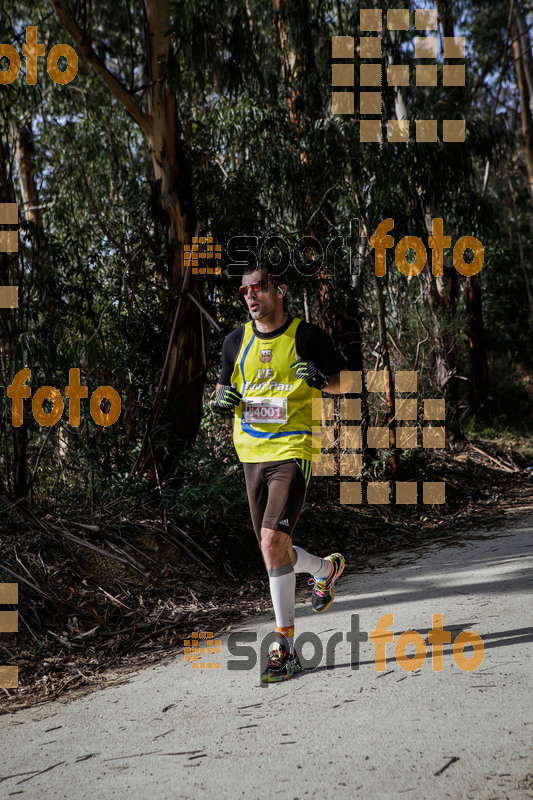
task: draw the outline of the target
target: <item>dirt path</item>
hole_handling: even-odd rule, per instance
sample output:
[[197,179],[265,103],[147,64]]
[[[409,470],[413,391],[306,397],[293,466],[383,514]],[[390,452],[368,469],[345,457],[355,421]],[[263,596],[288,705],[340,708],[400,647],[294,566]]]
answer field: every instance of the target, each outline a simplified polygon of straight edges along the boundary
[[[123,683],[65,703],[57,701],[2,717],[0,729],[0,796],[63,800],[214,798],[325,798],[470,798],[477,800],[533,798],[533,668],[532,664],[533,522],[532,517],[518,526],[460,546],[431,547],[419,557],[401,553],[386,563],[377,559],[359,574],[347,571],[339,583],[336,603],[323,615],[313,614],[308,604],[297,607],[297,636],[304,631],[325,653],[313,670],[280,685],[261,686],[258,666],[243,670],[246,659],[229,653],[227,637],[222,640],[222,654],[199,658],[221,663],[221,669],[194,669],[181,658],[137,672]],[[465,628],[479,634],[484,645],[483,662],[473,671],[460,670],[452,653],[452,643]],[[385,669],[375,670],[376,645],[370,641],[349,642],[346,635],[359,624],[363,640],[386,613],[393,613],[394,642],[385,644],[385,629],[377,640],[386,646]],[[396,661],[395,648],[401,632],[417,631],[427,650],[426,660],[414,671],[406,671]],[[433,614],[443,614],[444,629],[451,632],[451,643],[443,645],[442,672],[432,670],[432,646],[427,642]],[[250,658],[272,626],[269,616],[248,621],[246,630],[258,637]],[[303,647],[303,656],[313,657],[313,641]],[[472,656],[472,647],[466,646],[464,657]],[[232,660],[241,669],[227,669]]]

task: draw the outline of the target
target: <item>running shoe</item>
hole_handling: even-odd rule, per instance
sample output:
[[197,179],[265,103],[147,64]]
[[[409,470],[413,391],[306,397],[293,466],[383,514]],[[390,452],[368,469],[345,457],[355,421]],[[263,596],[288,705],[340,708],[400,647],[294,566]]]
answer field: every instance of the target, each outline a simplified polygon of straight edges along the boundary
[[335,595],[334,583],[340,576],[344,570],[345,566],[345,560],[343,556],[337,552],[326,557],[326,560],[331,562],[333,566],[333,571],[330,577],[326,579],[313,577],[308,580],[308,585],[313,585],[312,596],[312,607],[314,611],[319,613],[325,611],[333,602]]
[[267,665],[262,674],[262,682],[278,682],[288,680],[303,669],[296,653],[288,653],[283,646],[274,646],[269,653]]

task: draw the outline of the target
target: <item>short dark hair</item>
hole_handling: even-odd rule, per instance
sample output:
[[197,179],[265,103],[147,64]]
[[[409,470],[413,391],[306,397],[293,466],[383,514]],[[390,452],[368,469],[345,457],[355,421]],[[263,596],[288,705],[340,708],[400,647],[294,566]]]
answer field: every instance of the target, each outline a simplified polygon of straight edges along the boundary
[[287,283],[284,275],[279,275],[272,271],[276,268],[265,264],[260,266],[253,266],[249,265],[245,267],[243,271],[243,275],[251,274],[255,272],[260,269],[262,274],[267,273],[268,281],[272,283],[276,286]]

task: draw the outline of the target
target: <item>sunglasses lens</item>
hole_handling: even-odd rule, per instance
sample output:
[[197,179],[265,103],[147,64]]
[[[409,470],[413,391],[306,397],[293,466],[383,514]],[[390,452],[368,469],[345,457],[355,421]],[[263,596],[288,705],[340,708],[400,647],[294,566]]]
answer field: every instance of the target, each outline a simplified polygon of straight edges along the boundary
[[262,291],[266,291],[268,288],[268,281],[255,281],[247,285],[241,286],[239,290],[244,297],[248,294],[248,289],[251,289],[255,293]]

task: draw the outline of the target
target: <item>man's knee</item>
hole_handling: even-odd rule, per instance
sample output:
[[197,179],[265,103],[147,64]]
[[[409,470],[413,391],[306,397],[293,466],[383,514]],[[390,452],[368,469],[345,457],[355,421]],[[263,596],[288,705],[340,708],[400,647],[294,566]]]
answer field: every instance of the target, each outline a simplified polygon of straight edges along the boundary
[[286,553],[289,554],[291,549],[291,540],[289,535],[281,531],[277,531],[266,528],[261,529],[261,550],[265,556],[279,556]]

